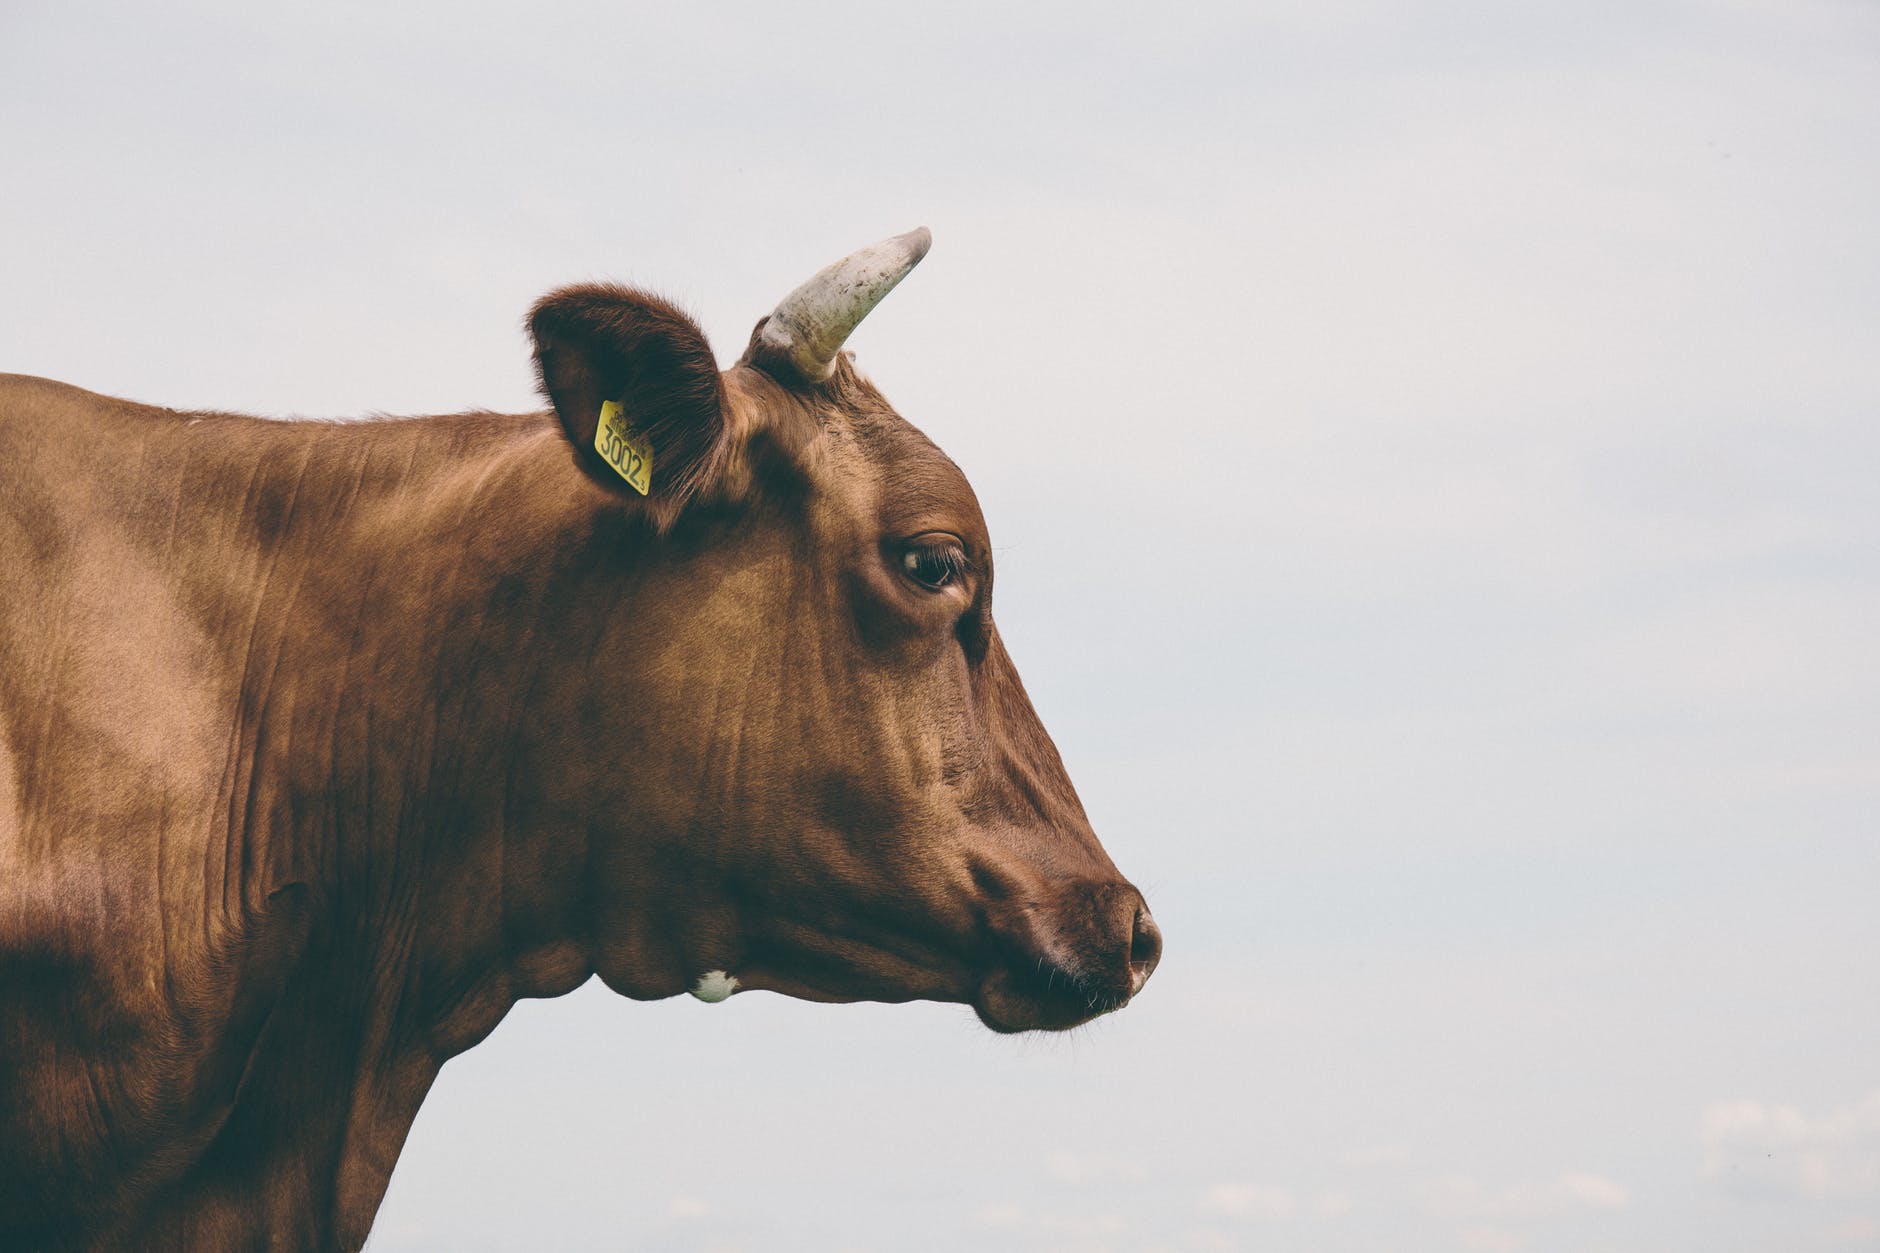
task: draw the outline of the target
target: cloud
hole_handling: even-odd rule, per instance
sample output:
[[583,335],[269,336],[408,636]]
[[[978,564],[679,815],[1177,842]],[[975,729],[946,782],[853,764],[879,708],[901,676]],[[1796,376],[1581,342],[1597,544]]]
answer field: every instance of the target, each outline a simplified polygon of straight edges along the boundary
[[669,1204],[669,1213],[672,1218],[682,1220],[696,1219],[706,1217],[709,1213],[709,1207],[702,1201],[689,1195],[679,1194],[672,1197]]
[[1323,1190],[1307,1195],[1286,1188],[1250,1185],[1236,1182],[1221,1182],[1206,1190],[1200,1197],[1199,1208],[1203,1214],[1249,1221],[1284,1222],[1303,1217],[1327,1220],[1342,1218],[1352,1210],[1355,1202],[1349,1193],[1337,1190]]
[[1515,1253],[1527,1243],[1524,1237],[1501,1228],[1486,1226],[1470,1227],[1459,1234],[1462,1247],[1474,1253]]
[[1010,1230],[1022,1227],[1027,1219],[1022,1207],[1012,1203],[1000,1203],[981,1207],[972,1214],[973,1225],[998,1230]]
[[1141,1183],[1148,1177],[1142,1163],[1119,1157],[1099,1154],[1078,1154],[1057,1152],[1048,1155],[1044,1163],[1044,1173],[1054,1183],[1074,1187],[1106,1186]]
[[1880,1090],[1849,1106],[1812,1118],[1793,1106],[1742,1100],[1715,1103],[1704,1114],[1700,1129],[1705,1173],[1732,1186],[1817,1200],[1880,1196]]
[[1349,1170],[1358,1171],[1404,1166],[1409,1162],[1411,1155],[1405,1146],[1393,1144],[1377,1144],[1354,1149],[1339,1159],[1339,1164]]
[[1460,1221],[1511,1220],[1537,1219],[1580,1210],[1610,1210],[1626,1207],[1630,1195],[1621,1185],[1603,1176],[1586,1172],[1566,1172],[1542,1182],[1527,1181],[1499,1188],[1490,1187],[1466,1174],[1450,1174],[1426,1180],[1420,1190],[1421,1207],[1432,1216]]
[[1201,1198],[1200,1208],[1207,1214],[1266,1221],[1284,1221],[1292,1219],[1298,1213],[1299,1205],[1290,1190],[1281,1188],[1259,1187],[1236,1183],[1220,1183],[1207,1190]]
[[1625,1190],[1613,1181],[1597,1175],[1570,1172],[1559,1177],[1553,1185],[1558,1195],[1588,1208],[1613,1209],[1625,1207],[1629,1198]]
[[1824,1233],[1824,1241],[1832,1245],[1855,1245],[1865,1248],[1880,1247],[1880,1221],[1870,1217],[1852,1217],[1837,1224]]
[[1126,1216],[1112,1211],[1092,1214],[1065,1214],[1055,1213],[1039,1215],[1036,1226],[1043,1233],[1086,1240],[1104,1236],[1120,1235],[1128,1230],[1130,1223]]
[[1068,1213],[1049,1210],[1033,1211],[1015,1203],[1006,1202],[983,1206],[972,1213],[973,1226],[990,1230],[1069,1238],[1085,1241],[1122,1234],[1129,1228],[1129,1219],[1122,1214],[1106,1211],[1091,1213]]

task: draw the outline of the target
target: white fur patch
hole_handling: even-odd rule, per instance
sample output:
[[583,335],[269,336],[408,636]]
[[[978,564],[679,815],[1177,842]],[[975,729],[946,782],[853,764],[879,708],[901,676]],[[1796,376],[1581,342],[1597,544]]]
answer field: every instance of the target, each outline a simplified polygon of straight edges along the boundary
[[716,1003],[727,999],[739,986],[737,979],[722,970],[712,970],[700,976],[691,994],[700,1000],[709,1003]]

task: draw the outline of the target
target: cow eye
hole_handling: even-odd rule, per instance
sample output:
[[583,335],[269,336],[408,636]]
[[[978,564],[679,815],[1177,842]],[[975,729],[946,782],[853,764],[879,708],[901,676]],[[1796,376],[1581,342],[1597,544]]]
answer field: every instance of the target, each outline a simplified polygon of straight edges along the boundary
[[927,535],[911,540],[903,547],[900,562],[904,574],[922,587],[937,591],[957,583],[971,568],[963,547],[957,539],[948,535]]

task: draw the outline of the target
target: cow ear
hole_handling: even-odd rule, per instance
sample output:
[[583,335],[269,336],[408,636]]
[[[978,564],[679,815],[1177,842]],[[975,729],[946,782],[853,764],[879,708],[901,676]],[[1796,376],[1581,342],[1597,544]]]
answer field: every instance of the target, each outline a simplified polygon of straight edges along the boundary
[[644,495],[664,526],[687,502],[709,488],[722,474],[730,438],[723,387],[712,351],[698,325],[671,304],[649,293],[617,285],[593,284],[563,288],[536,303],[528,319],[542,391],[553,406],[581,464],[595,481],[632,498]]

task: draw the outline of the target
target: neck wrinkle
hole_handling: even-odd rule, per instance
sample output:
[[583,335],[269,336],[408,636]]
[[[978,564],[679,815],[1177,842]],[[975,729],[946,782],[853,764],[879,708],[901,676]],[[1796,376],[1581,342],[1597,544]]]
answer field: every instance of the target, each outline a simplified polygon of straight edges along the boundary
[[[297,1073],[307,1047],[345,1098],[344,1113],[316,1136],[327,1150],[316,1191],[331,1191],[341,1248],[363,1241],[405,1136],[441,1063],[487,1036],[517,999],[549,985],[539,952],[561,953],[575,928],[566,903],[580,877],[552,864],[559,841],[529,829],[522,758],[531,733],[531,707],[549,659],[533,646],[548,606],[567,600],[560,549],[584,529],[559,433],[528,420],[503,419],[508,431],[469,450],[429,423],[396,423],[361,455],[368,461],[398,460],[394,473],[350,467],[354,482],[366,481],[308,556],[320,612],[303,615],[273,674],[294,687],[293,699],[269,698],[261,744],[278,744],[254,768],[273,771],[275,808],[249,818],[269,846],[289,846],[322,898],[318,928],[273,1046],[268,1076]],[[526,883],[556,883],[562,900],[527,900]],[[447,465],[431,465],[419,439],[450,454]]]
[[311,888],[333,947],[327,957],[350,971],[348,997],[384,1020],[383,1047],[425,1042],[447,1057],[486,1035],[514,998],[540,986],[538,971],[511,978],[512,958],[583,930],[568,908],[548,908],[515,885],[547,878],[578,884],[581,875],[547,866],[557,841],[530,831],[519,773],[545,658],[535,643],[547,607],[566,602],[567,548],[590,530],[591,490],[571,472],[561,434],[546,417],[476,416],[334,426],[254,423],[244,457],[259,468],[217,533],[193,537],[233,554],[210,611],[237,644],[241,717],[227,755],[225,837],[205,868],[210,907],[264,909],[271,895],[296,882]]

